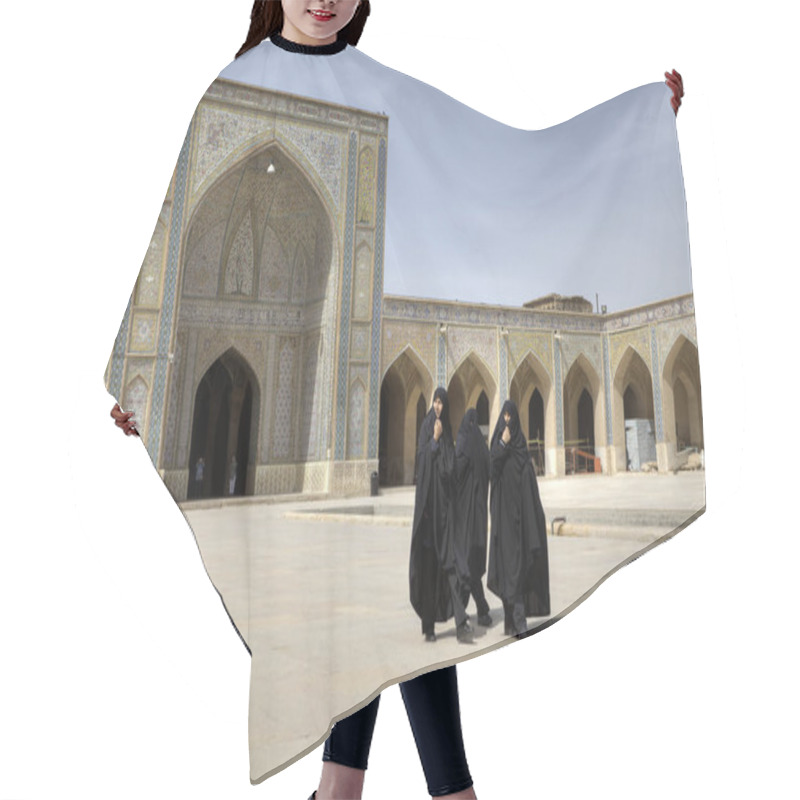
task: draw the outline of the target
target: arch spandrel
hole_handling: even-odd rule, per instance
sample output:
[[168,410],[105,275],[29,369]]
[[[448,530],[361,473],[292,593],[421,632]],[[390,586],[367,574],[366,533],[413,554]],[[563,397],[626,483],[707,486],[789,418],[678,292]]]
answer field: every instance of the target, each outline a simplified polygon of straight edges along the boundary
[[436,326],[429,323],[412,323],[384,318],[382,327],[381,370],[381,378],[385,375],[393,361],[401,354],[406,347],[410,347],[418,358],[428,374],[432,376],[436,375]]
[[628,349],[632,349],[641,357],[648,369],[652,372],[652,366],[649,333],[649,327],[644,327],[633,330],[611,334],[609,338],[611,374],[616,376],[621,361]]
[[489,367],[475,351],[470,350],[461,360],[450,374],[447,386],[450,406],[450,420],[455,434],[467,409],[476,405],[482,392],[486,393],[489,406],[490,423],[499,415],[499,398],[497,382]]
[[[702,411],[702,393],[697,346],[681,332],[676,338],[671,349],[664,360],[663,373],[664,439],[677,448],[680,444],[703,448],[704,442]],[[671,449],[666,457],[671,460],[675,454]]]
[[452,376],[470,353],[474,353],[482,361],[496,385],[499,373],[497,331],[492,327],[485,328],[448,326],[446,334],[447,338],[447,375]]
[[433,373],[413,346],[408,343],[402,350],[382,372],[381,377],[382,382],[394,374],[402,383],[403,389],[406,394],[414,385],[413,381],[408,378],[415,376],[419,379],[421,391],[427,396],[432,397],[434,386]]
[[221,176],[250,154],[254,147],[275,138],[275,114],[250,111],[235,112],[211,104],[202,103],[197,111],[194,156],[189,172],[190,180],[188,195],[187,212],[191,212],[211,185]]
[[657,338],[660,356],[663,366],[669,354],[673,349],[675,344],[682,336],[696,348],[698,347],[695,320],[693,316],[668,321],[661,323],[657,326]]
[[615,388],[624,392],[626,385],[629,381],[630,376],[634,375],[644,380],[645,376],[650,382],[652,393],[652,374],[649,359],[645,359],[640,351],[630,343],[625,349],[618,361],[614,372],[613,383]]
[[411,346],[405,348],[390,365],[382,376],[380,389],[379,474],[383,485],[409,484],[413,481],[420,411],[423,418],[433,394],[433,377]]
[[564,334],[561,341],[561,351],[565,370],[567,374],[580,355],[589,364],[597,375],[602,375],[602,338],[598,336],[588,336]]
[[[543,399],[547,404],[553,384],[546,367],[532,350],[529,350],[516,366],[509,382],[509,387],[520,386],[522,381],[535,383],[540,389]],[[531,393],[520,391],[520,399]],[[512,397],[515,402],[519,403]]]
[[[525,434],[529,440],[543,437],[545,446],[550,447],[555,446],[555,388],[550,376],[542,363],[533,351],[529,350],[513,372],[509,385],[509,396],[517,405]],[[541,408],[541,418],[535,426],[532,424],[531,411],[531,398],[538,392]],[[537,468],[541,474],[545,471],[544,452],[540,450],[536,452]]]
[[[601,373],[597,371],[585,355],[581,353],[574,360],[564,380],[563,393],[564,437],[566,443],[576,442],[585,438],[587,424],[591,431],[589,447],[593,453],[602,457],[604,448],[607,442],[604,421],[606,401]],[[604,461],[603,472],[608,471],[609,467]],[[582,408],[590,401],[591,405],[586,409]]]
[[513,374],[521,362],[531,353],[535,356],[552,381],[553,371],[553,349],[552,332],[530,332],[513,330],[509,332],[508,343],[510,360],[508,373]]
[[208,188],[186,227],[182,257],[182,298],[222,298],[230,302],[258,300],[264,303],[301,305],[324,295],[330,268],[340,261],[335,223],[321,199],[313,180],[284,150],[273,142],[250,154]]
[[[662,374],[667,379],[682,366],[685,371],[694,375],[699,383],[699,364],[697,344],[681,332],[675,338],[669,350],[664,353]],[[678,363],[683,360],[683,365]]]
[[311,125],[279,120],[276,126],[276,137],[293,155],[299,164],[303,165],[310,174],[314,175],[318,182],[325,190],[327,204],[333,217],[343,206],[343,196],[346,182],[343,178],[347,162],[347,131],[337,132]]
[[600,373],[583,353],[579,353],[575,358],[566,372],[565,387],[576,387],[579,385],[589,387],[590,391],[597,399],[602,387],[602,382],[600,378]]
[[[320,202],[331,221],[335,221],[334,231],[341,229],[343,224],[343,210],[340,197],[334,198],[317,168],[306,156],[296,143],[289,139],[271,136],[266,141],[264,137],[256,137],[246,146],[240,148],[222,161],[210,172],[187,202],[185,209],[185,242],[187,242],[198,211],[212,192],[218,191],[222,182],[246,169],[249,163],[263,157],[273,157],[277,166],[281,159],[290,170],[296,170],[305,180]],[[346,158],[339,156],[339,169],[346,170]],[[341,139],[341,147],[346,147],[344,134],[336,136]],[[225,200],[216,205],[226,206]]]
[[263,337],[256,334],[247,335],[232,331],[204,331],[198,336],[197,351],[193,364],[192,391],[194,392],[208,369],[220,358],[228,352],[235,353],[253,372],[252,379],[259,392],[262,388],[257,376],[260,368],[266,361],[266,344]]

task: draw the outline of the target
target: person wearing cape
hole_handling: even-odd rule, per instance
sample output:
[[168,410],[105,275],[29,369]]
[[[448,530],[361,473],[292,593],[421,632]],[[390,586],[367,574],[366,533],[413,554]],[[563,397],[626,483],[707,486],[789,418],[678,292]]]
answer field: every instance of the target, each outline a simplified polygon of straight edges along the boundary
[[489,628],[492,624],[489,606],[483,590],[482,577],[486,571],[488,520],[488,494],[490,467],[490,455],[483,432],[479,429],[477,409],[471,408],[466,412],[459,429],[455,450],[456,460],[454,489],[455,497],[455,539],[456,547],[467,566],[467,586],[476,604],[479,624]]
[[527,631],[526,617],[544,617],[550,615],[549,570],[545,516],[526,440],[521,428],[517,406],[508,399],[504,404],[491,439],[491,542],[487,584],[489,589],[503,601],[506,634],[519,636]]
[[[302,375],[302,385],[329,415],[320,425],[314,468],[324,472],[327,492],[334,468],[376,464],[382,298],[394,294],[451,301],[457,284],[460,300],[518,306],[520,284],[551,287],[557,275],[559,291],[580,293],[594,276],[624,273],[616,303],[622,308],[684,293],[691,286],[685,204],[674,118],[683,91],[679,75],[627,92],[551,129],[525,132],[492,120],[428,85],[382,65],[354,48],[370,8],[367,0],[277,0],[254,3],[247,41],[205,93],[190,124],[151,248],[120,326],[105,381],[117,402],[111,414],[126,435],[140,435],[154,464],[178,503],[188,499],[192,421],[202,368],[187,361],[202,351],[206,366],[246,347],[247,327],[265,321],[241,374],[253,389],[254,440],[247,459],[237,459],[237,481],[246,495],[270,493],[253,478],[286,466],[285,474],[302,476],[311,459],[273,465],[272,431],[287,437],[292,425],[266,424],[280,409],[291,409],[291,392],[301,384],[300,367],[292,368],[292,343],[276,352],[274,340],[287,334],[274,319],[290,316],[296,325],[312,314],[270,295],[270,282],[257,283],[268,256],[283,259],[264,218],[266,184],[248,184],[236,170],[253,158],[253,174],[266,181],[276,165],[256,158],[274,144],[283,164],[316,177],[308,197],[328,215],[329,245],[291,250],[296,264],[319,255],[316,308],[325,310],[318,348],[304,348],[301,356],[320,354],[326,360]],[[329,648],[302,662],[304,691],[297,691],[297,673],[275,667],[274,630],[249,609],[263,608],[272,565],[247,555],[271,534],[242,522],[241,536],[225,546],[241,547],[226,564],[238,570],[234,589],[219,586],[212,569],[205,565],[251,657],[251,782],[261,782],[322,742],[332,725],[376,694],[376,689],[429,671],[442,662],[440,647],[416,649],[415,640],[403,648],[379,627],[359,626],[348,606],[330,607],[323,637],[298,608],[279,605],[279,615],[297,616],[288,647]],[[437,554],[434,617],[440,620],[458,612],[449,578],[443,583],[441,565],[460,567],[448,528],[422,529],[419,517],[412,552],[425,542]],[[451,432],[427,439],[431,506],[444,519],[446,479],[433,462],[454,457]],[[359,256],[369,251],[367,312],[358,331],[350,329]],[[515,603],[506,562],[490,555],[489,588]],[[280,218],[299,242],[309,229],[290,203]],[[448,383],[448,359],[441,349],[429,368],[433,383]],[[315,104],[324,104],[334,135],[313,133]],[[208,325],[202,342],[184,348],[182,337],[198,318]],[[360,200],[373,200],[371,226],[359,226]],[[361,392],[349,406],[347,376],[352,370]],[[340,586],[353,586],[363,578],[356,569],[338,577]],[[412,602],[423,608],[423,584],[411,579]],[[345,438],[362,416],[364,437]],[[255,199],[245,211],[235,203],[250,190]],[[360,170],[359,154],[370,149],[374,161]],[[407,603],[407,586],[386,585]],[[496,282],[494,264],[502,264],[508,280]],[[288,10],[286,25],[274,25],[282,6]],[[363,667],[367,639],[373,672]],[[280,114],[292,103],[297,115],[284,120]],[[355,356],[355,345],[368,347],[368,358]],[[527,602],[522,611],[543,612]],[[354,460],[347,448],[361,446]]]
[[416,484],[409,571],[410,597],[412,605],[422,621],[422,632],[428,642],[436,641],[434,627],[435,621],[444,622],[455,616],[458,641],[471,642],[472,631],[461,596],[461,587],[468,579],[468,571],[462,550],[455,545],[454,473],[455,457],[446,389],[440,387],[435,390],[432,406],[422,423],[418,439],[416,462]]

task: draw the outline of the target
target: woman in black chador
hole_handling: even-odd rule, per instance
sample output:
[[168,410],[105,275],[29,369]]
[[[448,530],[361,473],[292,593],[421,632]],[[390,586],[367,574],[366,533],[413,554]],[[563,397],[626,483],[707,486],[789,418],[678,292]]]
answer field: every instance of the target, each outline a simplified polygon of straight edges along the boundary
[[434,625],[436,621],[443,622],[455,616],[457,637],[460,642],[472,641],[472,630],[461,598],[460,587],[467,578],[466,564],[455,546],[454,487],[455,454],[449,416],[447,393],[441,386],[435,390],[432,406],[421,426],[418,442],[416,461],[416,488],[409,571],[411,603],[422,621],[422,632],[427,641],[435,641]]
[[472,595],[477,607],[479,624],[486,627],[491,626],[492,620],[484,593],[481,579],[486,570],[488,518],[488,494],[490,467],[490,454],[483,433],[478,425],[477,409],[471,407],[466,413],[459,429],[456,443],[455,492],[455,544],[467,566],[469,591]]
[[512,401],[506,400],[491,439],[491,546],[487,584],[489,589],[503,600],[505,616],[505,634],[518,635],[527,632],[526,616],[546,616],[550,615],[549,576],[545,518],[526,440],[522,432],[517,407]]

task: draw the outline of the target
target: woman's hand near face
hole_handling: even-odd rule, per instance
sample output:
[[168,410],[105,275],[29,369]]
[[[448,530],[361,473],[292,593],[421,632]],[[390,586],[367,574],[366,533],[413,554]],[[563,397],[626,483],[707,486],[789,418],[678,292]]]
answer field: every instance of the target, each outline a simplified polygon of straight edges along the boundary
[[673,69],[671,72],[665,72],[666,82],[667,86],[672,90],[673,96],[670,101],[675,114],[677,115],[681,103],[681,99],[684,95],[683,81],[680,73]]
[[115,425],[121,429],[128,436],[132,435],[139,436],[138,430],[136,428],[136,422],[133,418],[133,412],[123,412],[118,403],[115,404],[110,413],[111,417],[115,420]]
[[434,438],[438,443],[438,441],[442,434],[443,428],[440,419],[436,419],[434,423],[434,427],[433,434]]
[[504,444],[508,444],[511,438],[510,429],[508,425],[505,426],[502,436],[502,440]]

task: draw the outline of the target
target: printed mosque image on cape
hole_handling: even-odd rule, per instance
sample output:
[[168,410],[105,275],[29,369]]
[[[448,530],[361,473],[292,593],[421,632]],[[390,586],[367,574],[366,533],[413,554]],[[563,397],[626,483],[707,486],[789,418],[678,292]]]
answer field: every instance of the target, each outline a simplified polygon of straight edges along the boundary
[[[705,508],[701,388],[682,183],[674,120],[663,85],[641,87],[545,132],[522,132],[502,126],[423,84],[382,67],[351,48],[336,57],[349,82],[371,87],[350,97],[328,59],[306,88],[284,61],[298,57],[266,42],[236,61],[210,85],[194,114],[105,373],[108,391],[135,416],[142,443],[197,539],[205,567],[236,630],[252,656],[250,710],[251,781],[258,783],[319,745],[332,725],[390,684],[516,641],[497,593],[496,525],[516,523],[501,498],[495,457],[504,448],[523,454],[520,469],[536,498],[529,519],[545,605],[526,606],[527,633],[540,630],[570,611],[614,571],[692,522]],[[408,591],[426,580],[414,565],[418,520],[456,492],[457,460],[471,449],[484,465],[478,514],[484,528],[476,573],[489,610],[476,609],[462,585],[474,634],[465,642],[452,618],[436,617],[436,635],[426,638]],[[275,85],[259,85],[242,71],[260,64],[266,58]],[[456,552],[464,514],[454,513],[447,547]],[[435,492],[429,470],[452,459]],[[442,417],[433,414],[434,395],[445,399]]]

